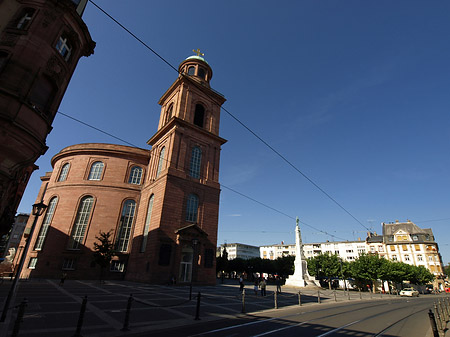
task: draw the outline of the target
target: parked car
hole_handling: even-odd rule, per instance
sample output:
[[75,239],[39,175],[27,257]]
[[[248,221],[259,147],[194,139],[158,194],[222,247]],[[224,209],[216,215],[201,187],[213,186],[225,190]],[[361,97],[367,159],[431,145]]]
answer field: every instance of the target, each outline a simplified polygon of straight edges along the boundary
[[400,291],[400,296],[417,297],[419,296],[419,292],[413,288],[404,288],[404,289]]

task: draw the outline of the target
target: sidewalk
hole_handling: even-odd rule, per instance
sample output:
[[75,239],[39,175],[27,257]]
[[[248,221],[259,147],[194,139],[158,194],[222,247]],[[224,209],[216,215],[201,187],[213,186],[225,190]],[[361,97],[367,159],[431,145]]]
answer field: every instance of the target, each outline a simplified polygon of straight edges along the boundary
[[[5,323],[0,323],[0,336],[10,336],[18,313],[17,307],[26,297],[27,303],[24,317],[20,327],[20,336],[36,337],[41,336],[52,337],[73,336],[76,332],[82,300],[87,295],[87,306],[81,331],[83,336],[98,337],[124,336],[131,333],[121,330],[124,326],[127,304],[132,295],[131,309],[129,317],[129,329],[132,333],[158,330],[210,321],[242,315],[243,303],[237,280],[226,280],[224,284],[219,283],[215,286],[193,287],[191,299],[189,286],[164,286],[122,281],[108,281],[104,284],[94,281],[85,281],[67,280],[63,286],[59,286],[57,280],[31,280],[19,282],[16,299]],[[255,295],[252,285],[246,283],[245,294],[245,312],[249,313],[275,308],[275,285],[267,285],[267,296]],[[342,302],[350,300],[371,299],[388,299],[391,295],[324,290],[320,289],[320,303]],[[282,292],[276,296],[278,308],[295,305],[299,305],[298,289],[283,287]],[[301,289],[301,304],[305,306],[319,304],[318,289]],[[0,296],[4,301],[12,282],[5,280],[0,286]],[[200,306],[199,315],[201,321],[196,320],[197,300],[198,293],[200,293]]]

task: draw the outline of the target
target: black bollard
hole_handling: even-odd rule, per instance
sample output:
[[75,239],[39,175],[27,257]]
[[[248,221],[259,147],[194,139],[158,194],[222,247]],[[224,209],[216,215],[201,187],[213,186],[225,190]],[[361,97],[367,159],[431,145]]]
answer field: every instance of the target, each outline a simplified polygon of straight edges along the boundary
[[438,309],[436,302],[434,304],[434,309],[436,321],[439,330],[443,330],[442,320],[439,312]]
[[348,300],[351,300],[350,294],[350,290],[348,288],[347,292],[348,296]]
[[244,313],[245,313],[245,289],[243,289],[242,294],[242,305],[241,312]]
[[20,329],[20,325],[23,320],[24,315],[26,306],[27,306],[27,301],[25,297],[24,300],[20,303],[18,312],[16,320],[14,324],[13,331],[11,336],[14,337],[18,336],[19,331]]
[[277,294],[276,290],[274,293],[274,308],[277,309],[278,309]]
[[[200,310],[200,306],[201,294],[202,293],[198,292],[197,298],[196,313],[195,320],[200,320],[199,316]],[[244,292],[245,294],[245,291]]]
[[362,296],[361,289],[359,289],[359,294],[360,300],[362,300]]
[[301,293],[299,290],[298,295],[299,306],[303,305],[302,304],[301,299]]
[[435,316],[431,309],[430,308],[428,313],[430,321],[430,322],[433,334],[433,337],[439,337],[439,334],[438,329],[436,323]]
[[318,290],[318,295],[317,296],[318,302],[320,305],[321,301],[320,294],[320,290]]
[[131,306],[133,299],[132,295],[131,293],[128,299],[127,304],[127,305],[124,322],[123,327],[121,330],[122,331],[129,331],[129,320],[130,316]]
[[76,331],[73,337],[82,337],[81,333],[81,329],[83,324],[84,316],[86,309],[87,301],[87,297],[86,295],[83,299],[78,320]]

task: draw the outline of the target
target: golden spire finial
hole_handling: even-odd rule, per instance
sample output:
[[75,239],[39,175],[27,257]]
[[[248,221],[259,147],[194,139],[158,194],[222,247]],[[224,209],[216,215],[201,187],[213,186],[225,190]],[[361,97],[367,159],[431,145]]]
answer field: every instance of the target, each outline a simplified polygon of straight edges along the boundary
[[197,50],[192,50],[193,52],[197,54],[197,56],[204,56],[204,53],[201,52],[200,49],[197,48]]

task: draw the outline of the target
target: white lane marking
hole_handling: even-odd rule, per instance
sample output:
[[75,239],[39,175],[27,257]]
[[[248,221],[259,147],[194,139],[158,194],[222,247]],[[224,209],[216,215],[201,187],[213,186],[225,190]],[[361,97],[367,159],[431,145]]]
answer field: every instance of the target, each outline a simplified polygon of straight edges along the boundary
[[266,335],[274,333],[291,328],[300,326],[309,322],[310,321],[303,321],[305,322],[301,322],[294,325],[287,326],[277,329],[265,332],[266,333],[259,334],[257,335],[253,335],[253,337],[257,337]]
[[271,319],[261,320],[255,321],[241,324],[237,325],[230,326],[223,328],[213,330],[190,336],[191,337],[209,334],[222,331],[228,330],[241,327],[257,324],[274,320],[280,318],[269,318]]
[[316,337],[321,337],[326,336],[333,333],[338,331],[349,326],[357,323],[361,321],[362,320],[359,320],[352,322],[337,328],[327,332],[327,333],[322,334]]

